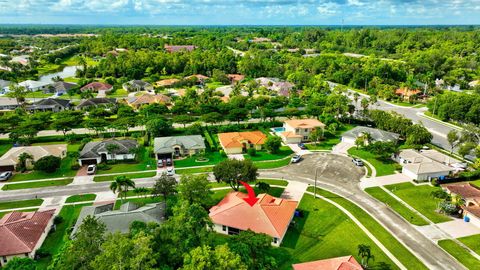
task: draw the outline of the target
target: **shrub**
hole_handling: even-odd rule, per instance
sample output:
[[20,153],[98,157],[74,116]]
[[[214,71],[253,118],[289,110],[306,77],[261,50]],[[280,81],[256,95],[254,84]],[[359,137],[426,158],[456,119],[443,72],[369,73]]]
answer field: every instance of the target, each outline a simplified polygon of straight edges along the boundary
[[281,138],[277,136],[271,136],[269,137],[268,137],[265,143],[265,149],[271,153],[275,154],[276,152],[277,154],[281,146]]
[[224,150],[221,150],[219,151],[221,156],[223,157],[227,157],[227,155]]
[[61,158],[51,155],[49,155],[41,158],[35,162],[34,167],[35,170],[43,171],[48,173],[52,173],[56,171],[60,166],[61,162]]
[[47,257],[51,255],[47,250],[41,248],[39,249],[35,252],[35,256],[39,258],[42,258]]
[[63,222],[63,217],[59,216],[55,216],[54,220],[54,224],[57,225]]
[[70,168],[72,170],[79,170],[80,169],[80,165],[77,163],[73,164],[72,164]]
[[247,152],[249,156],[252,156],[253,157],[257,155],[257,152],[255,148],[249,148]]

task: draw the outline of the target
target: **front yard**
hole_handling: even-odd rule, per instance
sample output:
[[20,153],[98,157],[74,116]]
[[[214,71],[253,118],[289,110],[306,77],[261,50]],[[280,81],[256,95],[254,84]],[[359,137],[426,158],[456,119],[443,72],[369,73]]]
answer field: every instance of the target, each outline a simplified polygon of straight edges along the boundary
[[452,240],[448,239],[444,240],[442,240],[438,242],[439,246],[441,247],[466,267],[469,269],[478,269],[478,267],[480,263],[480,261],[478,260],[465,249]]
[[365,160],[371,164],[375,168],[376,172],[376,176],[382,176],[387,175],[394,174],[399,165],[394,161],[389,159],[387,160],[382,159],[378,156],[374,155],[374,154],[362,149],[357,149],[355,147],[348,149],[348,154],[354,157],[356,157]]
[[151,170],[156,170],[156,163],[155,159],[151,155],[151,147],[142,147],[141,145],[138,155],[138,161],[110,163],[105,166],[98,167],[97,175],[105,174],[118,173],[138,171]]
[[453,219],[444,215],[436,211],[438,206],[441,201],[440,199],[436,199],[431,196],[431,192],[442,189],[439,187],[435,187],[428,185],[415,186],[411,183],[403,183],[399,184],[389,185],[384,186],[393,193],[418,211],[430,220],[435,223],[445,222]]
[[201,166],[214,165],[226,159],[228,159],[227,158],[223,156],[218,152],[212,152],[206,151],[204,157],[208,160],[204,161],[203,161],[199,159],[199,156],[194,156],[176,160],[174,160],[174,164],[176,168],[180,168],[191,167]]
[[255,156],[251,156],[247,154],[244,154],[245,159],[250,159],[255,162],[256,161],[260,161],[275,160],[282,159],[286,157],[291,155],[293,152],[288,146],[282,146],[276,154],[273,154],[263,150],[261,151],[257,151]]

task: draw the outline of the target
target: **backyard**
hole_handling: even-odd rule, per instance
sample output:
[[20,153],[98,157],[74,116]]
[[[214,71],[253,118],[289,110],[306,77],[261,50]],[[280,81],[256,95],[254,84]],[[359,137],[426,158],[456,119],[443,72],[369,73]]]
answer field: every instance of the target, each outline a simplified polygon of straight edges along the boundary
[[291,269],[291,264],[335,257],[353,255],[360,263],[361,259],[358,256],[358,245],[364,244],[370,246],[375,259],[370,261],[369,265],[374,267],[385,263],[389,265],[390,269],[399,269],[351,219],[340,210],[326,201],[319,199],[315,199],[310,195],[304,195],[298,208],[303,212],[303,217],[295,217],[293,221],[294,225],[290,227],[282,243],[281,248],[287,250],[291,257],[284,256],[283,261],[279,263],[281,269]]
[[374,154],[362,149],[357,149],[353,147],[348,150],[348,154],[349,154],[354,157],[360,158],[367,161],[368,162],[375,168],[376,172],[376,176],[381,176],[393,174],[395,173],[395,171],[399,165],[395,162],[392,160],[385,160]]
[[418,211],[430,220],[435,223],[446,222],[452,219],[436,211],[439,203],[441,202],[441,199],[432,198],[431,194],[433,191],[440,190],[440,187],[435,187],[428,185],[424,185],[416,186],[411,183],[400,183],[402,184],[387,185],[386,188]]

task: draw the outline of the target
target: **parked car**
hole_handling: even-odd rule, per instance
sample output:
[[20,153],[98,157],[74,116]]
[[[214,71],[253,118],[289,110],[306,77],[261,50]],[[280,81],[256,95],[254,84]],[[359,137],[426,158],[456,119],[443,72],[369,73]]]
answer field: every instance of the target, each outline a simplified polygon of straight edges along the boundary
[[10,171],[5,171],[7,172],[2,172],[0,175],[0,181],[6,181],[10,179],[12,175],[12,172]]
[[88,165],[87,169],[87,173],[88,175],[92,175],[95,174],[96,170],[96,165],[95,165],[91,164],[93,165]]
[[299,155],[296,155],[291,158],[291,163],[297,163],[303,158]]
[[157,162],[157,167],[161,168],[162,167],[164,166],[164,160],[160,159],[158,159]]
[[175,173],[175,171],[173,167],[167,167],[166,174],[169,176],[173,176]]
[[364,166],[364,165],[363,161],[357,158],[353,158],[355,159],[352,159],[352,162],[357,166]]
[[308,148],[304,145],[306,144],[300,143],[299,142],[298,146],[300,149],[305,150]]
[[167,158],[166,161],[166,166],[172,166],[172,159],[171,158]]

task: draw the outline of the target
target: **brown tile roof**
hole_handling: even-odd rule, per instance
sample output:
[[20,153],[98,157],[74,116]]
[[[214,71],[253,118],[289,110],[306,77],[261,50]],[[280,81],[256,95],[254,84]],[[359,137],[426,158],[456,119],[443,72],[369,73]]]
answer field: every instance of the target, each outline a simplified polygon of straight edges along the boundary
[[164,86],[163,87],[167,86],[171,86],[175,84],[176,83],[180,82],[180,80],[175,78],[170,78],[172,79],[166,79],[158,81],[154,84],[158,87]]
[[168,96],[161,94],[152,95],[146,93],[142,95],[141,96],[132,98],[127,100],[127,101],[129,105],[137,107],[142,105],[149,104],[157,103],[168,104],[172,101],[171,100]]
[[189,45],[164,45],[165,50],[171,53],[173,52],[188,51],[193,51],[196,47],[197,46]]
[[243,199],[249,196],[244,193],[232,191],[224,197],[222,201],[210,209],[210,217],[214,223],[224,225],[242,230],[251,230],[258,233],[264,233],[273,237],[282,238],[285,234],[299,202],[274,197],[267,194],[262,194],[256,195],[259,199],[257,203],[251,206]]
[[296,264],[292,265],[293,270],[363,270],[362,266],[357,262],[353,256],[345,256],[343,257],[339,257],[328,259],[309,262]]
[[251,131],[247,132],[236,132],[222,133],[218,134],[219,139],[223,147],[228,148],[242,147],[242,142],[247,141],[252,144],[257,145],[263,145],[267,138],[265,134],[260,131]]
[[457,183],[453,184],[446,184],[441,186],[446,189],[450,192],[458,195],[465,199],[472,198],[480,198],[480,191],[476,186],[472,185],[469,183]]
[[82,91],[89,90],[95,91],[104,90],[110,90],[113,88],[112,85],[111,85],[107,83],[97,82],[93,82],[86,85],[81,88]]
[[230,80],[232,83],[236,83],[235,82],[244,80],[245,76],[246,75],[238,74],[227,74],[227,76]]
[[209,79],[209,77],[201,74],[195,74],[185,77],[185,79],[190,79],[195,77],[198,80],[204,80]]
[[49,211],[35,212],[12,212],[5,215],[0,221],[0,256],[4,256],[28,253],[32,252],[46,228],[50,220],[53,218],[55,210],[47,210]]
[[321,128],[325,127],[325,124],[316,119],[294,119],[290,120],[286,120],[285,123],[294,128],[314,128],[321,127]]

